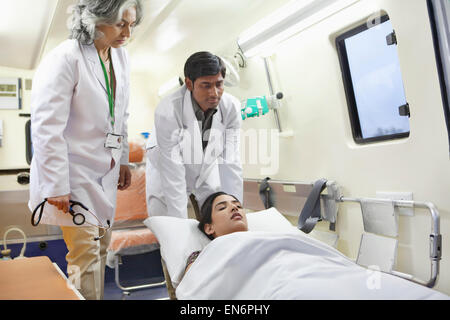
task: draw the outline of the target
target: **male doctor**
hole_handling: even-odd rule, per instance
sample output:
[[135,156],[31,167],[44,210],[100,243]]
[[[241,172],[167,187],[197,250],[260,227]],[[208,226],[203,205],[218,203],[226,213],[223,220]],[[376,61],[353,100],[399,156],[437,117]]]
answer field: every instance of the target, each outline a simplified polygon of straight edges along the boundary
[[162,100],[155,111],[155,125],[147,144],[147,158],[146,177],[147,205],[149,216],[166,215],[184,218],[188,218],[187,205],[190,197],[195,209],[202,205],[204,200],[212,193],[222,191],[233,195],[242,201],[243,193],[242,167],[240,161],[239,138],[240,120],[240,104],[237,99],[224,91],[225,66],[220,58],[208,52],[197,52],[188,58],[184,67],[185,85]]

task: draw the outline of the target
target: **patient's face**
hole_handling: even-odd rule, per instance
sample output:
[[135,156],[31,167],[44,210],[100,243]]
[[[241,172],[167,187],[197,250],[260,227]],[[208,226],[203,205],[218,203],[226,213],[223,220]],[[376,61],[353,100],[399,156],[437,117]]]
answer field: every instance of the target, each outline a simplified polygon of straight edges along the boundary
[[213,235],[214,238],[235,232],[244,231],[248,231],[247,219],[243,209],[241,203],[233,197],[229,195],[221,195],[214,200],[212,208],[212,224],[205,224],[205,232],[210,235]]

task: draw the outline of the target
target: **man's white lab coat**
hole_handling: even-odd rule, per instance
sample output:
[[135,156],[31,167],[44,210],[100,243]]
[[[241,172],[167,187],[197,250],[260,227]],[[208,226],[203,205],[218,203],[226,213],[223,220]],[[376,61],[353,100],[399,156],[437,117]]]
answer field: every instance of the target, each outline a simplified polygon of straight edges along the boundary
[[[164,98],[158,106],[155,112],[155,125],[147,144],[147,176],[146,183],[148,209],[152,197],[157,198],[167,206],[167,215],[186,218],[188,198],[190,194],[194,194],[200,206],[209,194],[219,191],[223,191],[235,196],[242,202],[243,192],[242,167],[240,161],[240,152],[239,148],[241,119],[239,114],[240,104],[236,98],[224,92],[213,118],[208,145],[203,152],[201,131],[192,106],[191,92],[184,86],[174,93]],[[149,212],[150,216],[166,214],[161,212]]]

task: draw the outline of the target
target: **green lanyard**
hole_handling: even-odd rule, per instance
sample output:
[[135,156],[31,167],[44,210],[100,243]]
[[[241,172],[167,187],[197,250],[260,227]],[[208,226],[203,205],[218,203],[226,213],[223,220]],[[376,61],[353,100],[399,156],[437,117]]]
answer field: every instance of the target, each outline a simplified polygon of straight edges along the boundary
[[[105,78],[106,85],[108,97],[109,107],[111,119],[111,123],[114,129],[115,118],[114,117],[114,96],[112,91],[113,89],[113,78],[111,74],[111,85],[110,83],[109,85],[107,72],[102,60],[99,54],[99,57],[104,74]],[[111,56],[110,59],[110,70],[112,70]]]

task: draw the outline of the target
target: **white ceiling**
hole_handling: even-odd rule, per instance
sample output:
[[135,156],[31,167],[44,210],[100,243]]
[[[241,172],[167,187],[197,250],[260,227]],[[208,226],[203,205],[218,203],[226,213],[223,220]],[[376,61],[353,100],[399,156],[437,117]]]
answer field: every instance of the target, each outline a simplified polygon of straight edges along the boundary
[[[71,6],[78,1],[74,0],[57,0],[58,4],[56,10],[48,35],[43,52],[42,56],[44,56],[47,52],[55,47],[60,43],[66,39],[67,39],[70,33],[68,23],[70,16]],[[24,0],[31,2],[38,2],[35,0]]]
[[41,0],[37,1],[31,0],[0,0],[0,41],[1,45],[0,56],[0,65],[13,68],[30,69],[34,68],[41,55],[57,4],[58,0]]
[[[218,54],[233,53],[237,50],[236,39],[239,34],[253,24],[290,0],[143,0],[144,8],[144,19],[142,23],[136,30],[128,47],[134,72],[150,72],[157,75],[162,73],[167,74],[178,72],[190,54],[200,50],[207,50]],[[67,21],[69,17],[68,8],[77,0],[0,0],[0,39],[3,48],[9,49],[0,51],[0,65],[4,66],[27,69],[35,68],[40,57],[68,37],[69,31],[67,25]],[[6,24],[10,28],[8,32],[1,31]],[[13,8],[3,10],[13,3]]]
[[167,1],[157,0],[145,0],[146,11],[145,22],[136,31],[134,40],[129,46],[129,51],[133,59],[133,64],[143,71],[149,71],[156,74],[171,72],[175,73],[180,70],[188,56],[196,51],[205,50],[220,54],[233,54],[237,49],[236,39],[239,34],[260,19],[290,0],[171,0]]

